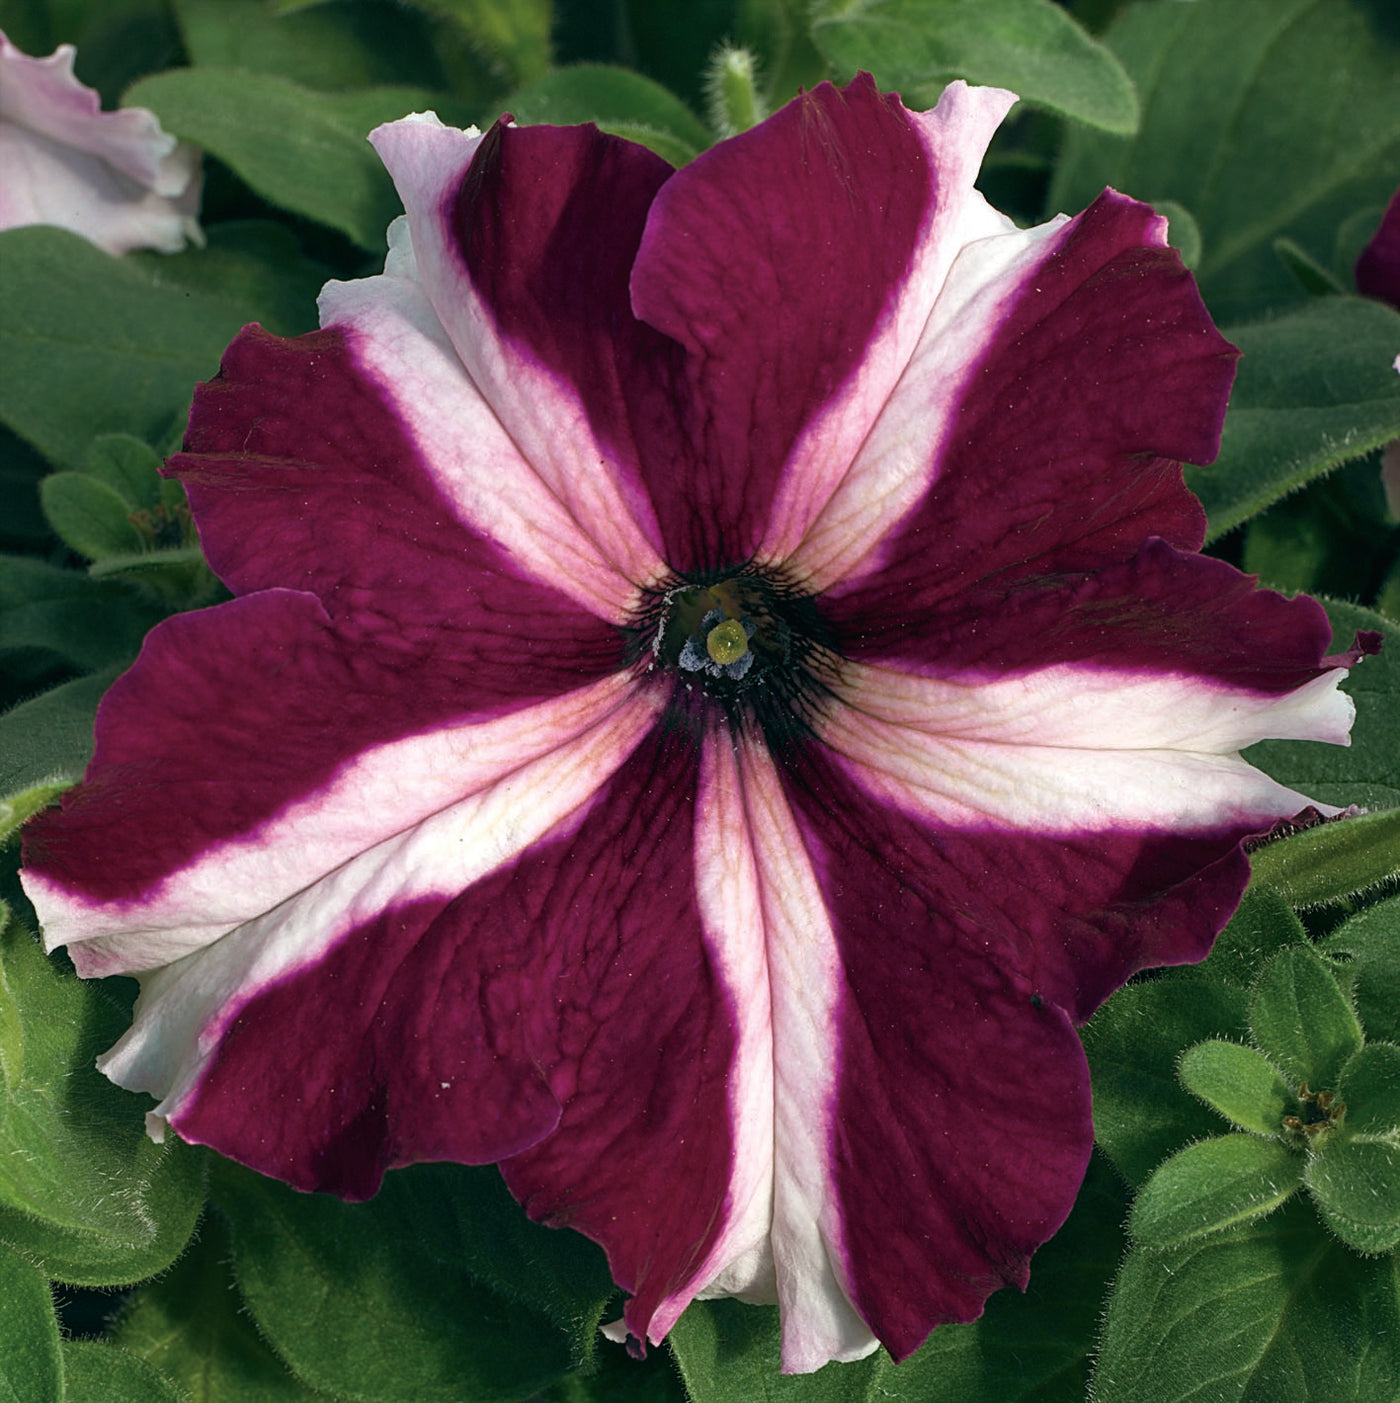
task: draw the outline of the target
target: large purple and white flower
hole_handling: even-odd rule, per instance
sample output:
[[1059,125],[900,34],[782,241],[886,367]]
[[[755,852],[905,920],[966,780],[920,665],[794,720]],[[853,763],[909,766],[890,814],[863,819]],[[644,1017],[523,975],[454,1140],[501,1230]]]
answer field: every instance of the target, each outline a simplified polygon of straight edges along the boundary
[[171,253],[204,239],[197,220],[202,184],[200,152],[165,132],[152,112],[141,107],[103,113],[98,94],[74,76],[75,48],[64,44],[44,59],[28,56],[0,34],[0,229],[47,223],[76,232],[114,255],[145,247]]
[[972,188],[983,151],[1013,96],[953,83],[934,112],[914,114],[866,80],[821,87],[677,172],[645,149],[585,127],[458,131],[417,115],[372,136],[405,201],[383,276],[325,288],[321,332],[286,341],[249,327],[198,395],[177,473],[232,602],[165,622],[103,703],[88,780],[28,831],[26,883],[52,946],[67,945],[81,974],[137,973],[143,986],[132,1029],[102,1060],[109,1077],[160,1097],[152,1121],[302,1188],[370,1196],[386,1167],[424,1160],[495,1161],[532,1217],[583,1230],[606,1248],[636,1339],[658,1341],[697,1294],[780,1302],[786,1370],[917,1346],[937,1323],[972,1319],[1067,1216],[1092,1144],[1088,1076],[1074,1026],[1138,968],[1201,959],[1246,884],[1241,841],[1309,803],[1241,760],[1239,749],[1267,736],[1346,742],[1352,713],[1323,613],[1198,554],[1204,519],[1178,468],[1214,457],[1234,363],[1151,210],[1109,191],[1080,216],[1021,232]]

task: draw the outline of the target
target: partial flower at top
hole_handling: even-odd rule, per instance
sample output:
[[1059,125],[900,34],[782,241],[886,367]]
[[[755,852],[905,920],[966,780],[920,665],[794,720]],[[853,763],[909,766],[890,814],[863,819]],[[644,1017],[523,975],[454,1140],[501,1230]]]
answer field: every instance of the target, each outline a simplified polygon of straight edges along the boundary
[[160,1097],[151,1121],[303,1188],[370,1196],[387,1167],[424,1160],[495,1161],[532,1218],[579,1228],[606,1248],[636,1348],[661,1339],[696,1295],[780,1303],[785,1370],[915,1348],[938,1323],[974,1319],[991,1290],[1027,1282],[1029,1257],[1069,1213],[1092,1145],[1088,1073],[1074,1026],[1138,968],[1202,958],[1249,875],[1240,842],[1308,805],[1237,754],[1264,736],[1346,742],[1352,714],[1320,607],[1267,592],[1199,548],[1205,520],[1178,467],[1214,457],[1234,363],[1151,209],[1108,191],[1084,214],[1020,232],[972,188],[981,158],[1013,95],[954,83],[932,113],[911,113],[863,77],[844,90],[824,85],[677,172],[644,148],[582,126],[461,132],[416,115],[372,135],[405,201],[383,275],[324,289],[321,332],[287,341],[249,327],[197,398],[178,474],[232,603],[166,621],[104,702],[87,782],[29,829],[25,881],[52,946],[67,945],[81,974],[136,973],[143,984],[133,1027],[100,1064],[116,1082]]
[[[1361,294],[1385,302],[1400,311],[1400,190],[1396,191],[1385,210],[1381,223],[1357,260],[1354,271],[1357,288]],[[1389,512],[1393,518],[1400,520],[1400,440],[1392,440],[1381,452],[1381,481]],[[1393,368],[1400,374],[1400,354],[1396,355]]]
[[173,253],[190,241],[204,243],[197,219],[202,182],[199,151],[165,133],[153,113],[139,107],[102,113],[97,93],[78,82],[73,73],[74,47],[64,44],[44,60],[26,56],[0,32],[0,229],[36,224],[56,225],[78,233],[114,255],[145,247]]

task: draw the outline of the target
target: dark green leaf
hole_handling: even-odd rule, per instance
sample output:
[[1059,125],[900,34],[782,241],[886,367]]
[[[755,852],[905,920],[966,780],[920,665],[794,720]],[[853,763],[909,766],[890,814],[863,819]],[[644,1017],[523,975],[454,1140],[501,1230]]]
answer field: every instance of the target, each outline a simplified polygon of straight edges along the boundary
[[160,458],[150,446],[141,440],[125,434],[110,434],[97,437],[90,446],[83,464],[83,471],[119,493],[130,511],[154,509],[161,501]]
[[1400,1041],[1400,895],[1368,908],[1350,919],[1324,941],[1321,948],[1330,959],[1343,961],[1337,972],[1338,978],[1346,982],[1367,1037],[1375,1041]]
[[1393,1261],[1358,1259],[1323,1231],[1310,1206],[1297,1200],[1254,1224],[1165,1251],[1134,1251],[1127,1257],[1110,1300],[1094,1380],[1095,1403],[1330,1403],[1392,1403],[1400,1386],[1400,1326]]
[[1400,808],[1400,625],[1374,612],[1345,602],[1323,599],[1334,628],[1333,650],[1350,648],[1356,629],[1388,631],[1391,639],[1380,655],[1365,658],[1354,668],[1342,688],[1355,699],[1357,715],[1349,748],[1299,741],[1269,741],[1250,748],[1244,757],[1281,782],[1313,798],[1342,806],[1356,804],[1379,808]]
[[1255,315],[1269,305],[1307,297],[1272,246],[1283,235],[1316,257],[1330,257],[1338,225],[1360,207],[1385,203],[1394,189],[1400,114],[1393,90],[1400,54],[1395,25],[1382,22],[1382,6],[1343,0],[1198,0],[1185,4],[1147,0],[1125,7],[1103,37],[1136,83],[1142,104],[1141,130],[1131,142],[1071,128],[1050,200],[1051,209],[1081,209],[1107,185],[1147,201],[1174,200],[1191,211],[1200,225],[1203,253],[1196,273],[1216,317],[1232,321]]
[[1303,1157],[1277,1140],[1245,1134],[1233,1134],[1192,1144],[1168,1160],[1149,1179],[1134,1204],[1129,1220],[1129,1232],[1140,1245],[1156,1248],[1172,1247],[1270,1213],[1299,1189],[1303,1168]]
[[[419,1403],[517,1399],[552,1382],[590,1356],[599,1321],[612,1287],[598,1251],[578,1237],[532,1226],[500,1186],[495,1171],[426,1164],[390,1174],[375,1200],[351,1205],[320,1195],[304,1195],[231,1165],[219,1164],[215,1199],[229,1218],[236,1280],[260,1330],[303,1382],[328,1392]],[[512,1257],[502,1250],[509,1242],[522,1246]]]
[[63,1343],[64,1403],[188,1403],[186,1397],[171,1379],[149,1363],[114,1345],[95,1341],[69,1341]]
[[1288,1087],[1273,1066],[1254,1049],[1224,1040],[1211,1040],[1192,1046],[1182,1057],[1179,1068],[1180,1079],[1187,1089],[1242,1129],[1266,1136],[1279,1134],[1284,1116],[1294,1113],[1295,1101]]
[[188,1241],[202,1202],[202,1154],[172,1141],[158,1147],[147,1139],[143,1122],[149,1099],[114,1087],[92,1063],[123,1031],[127,1018],[103,998],[96,987],[59,972],[19,923],[10,921],[0,936],[0,1004],[9,1029],[0,1048],[4,1063],[5,1095],[0,1123],[0,1238],[56,1279],[78,1285],[119,1285],[143,1279],[168,1266]]
[[1273,242],[1273,250],[1298,281],[1303,290],[1312,296],[1324,296],[1344,293],[1348,290],[1333,273],[1292,240],[1285,237],[1278,237]]
[[1188,1141],[1218,1133],[1218,1117],[1182,1088],[1175,1072],[1184,1047],[1215,1036],[1240,1038],[1245,1034],[1245,990],[1211,982],[1165,978],[1120,989],[1081,1031],[1092,1074],[1096,1139],[1128,1181],[1139,1187],[1163,1159]]
[[43,225],[0,232],[0,356],[7,368],[0,380],[0,417],[54,462],[75,468],[83,466],[91,440],[101,433],[129,433],[150,443],[163,443],[184,424],[195,383],[216,373],[221,352],[245,320],[241,309],[223,300],[158,286],[131,261],[114,259],[76,235]]
[[1346,1106],[1345,1126],[1348,1134],[1387,1134],[1400,1128],[1400,1046],[1391,1043],[1371,1042],[1362,1047],[1349,1061],[1342,1072],[1337,1093],[1338,1100]]
[[1341,1069],[1362,1044],[1362,1031],[1354,1011],[1321,956],[1308,944],[1282,951],[1271,960],[1261,976],[1250,1004],[1250,1026],[1255,1043],[1296,1088],[1305,1083],[1314,1091],[1335,1090]]
[[58,472],[46,477],[40,486],[41,500],[47,517],[56,534],[72,549],[92,559],[142,550],[142,537],[130,519],[130,509],[120,493],[96,478],[81,472]]
[[1213,466],[1188,468],[1187,483],[1201,498],[1209,517],[1208,540],[1214,540],[1306,482],[1347,461],[1360,457],[1400,434],[1400,380],[1392,366],[1400,342],[1400,315],[1387,306],[1362,298],[1337,296],[1316,300],[1267,322],[1227,328],[1224,334],[1244,352],[1226,419],[1219,456]]
[[549,0],[412,0],[420,9],[450,17],[464,29],[475,44],[491,55],[514,85],[530,82],[543,75],[550,61],[550,34],[554,10]]
[[1304,1181],[1327,1224],[1350,1247],[1365,1253],[1386,1252],[1400,1244],[1400,1144],[1388,1140],[1332,1139],[1309,1158]]
[[37,1269],[0,1243],[0,1354],[0,1396],[8,1403],[56,1403],[63,1397],[59,1331],[46,1279]]
[[1264,846],[1250,855],[1254,879],[1275,888],[1295,907],[1307,907],[1338,901],[1400,875],[1400,809],[1390,809],[1346,818],[1311,828]]
[[241,1304],[229,1265],[229,1235],[217,1215],[211,1215],[202,1223],[198,1241],[167,1275],[140,1289],[115,1331],[115,1342],[164,1372],[182,1388],[190,1403],[306,1403],[326,1397],[302,1385],[262,1340]]
[[1235,914],[1217,939],[1210,955],[1202,964],[1173,971],[1173,978],[1193,978],[1228,984],[1247,990],[1251,989],[1267,961],[1280,950],[1307,940],[1306,931],[1285,898],[1272,889],[1252,882]]
[[605,131],[642,143],[679,167],[708,147],[713,137],[679,98],[644,76],[622,68],[588,64],[555,70],[513,95],[502,104],[522,124],[548,123],[561,125],[592,121]]
[[812,11],[812,41],[845,78],[867,69],[881,87],[898,91],[912,107],[932,107],[946,83],[955,78],[1008,88],[1028,102],[1113,133],[1131,133],[1138,127],[1139,111],[1134,85],[1113,55],[1049,0],[981,0],[974,6],[962,0],[818,0]]
[[228,165],[248,186],[272,204],[335,228],[364,248],[377,252],[385,248],[385,230],[402,209],[388,174],[363,135],[342,124],[334,106],[321,94],[273,75],[210,67],[173,70],[142,80],[126,93],[126,104],[153,109],[166,130],[205,149]]

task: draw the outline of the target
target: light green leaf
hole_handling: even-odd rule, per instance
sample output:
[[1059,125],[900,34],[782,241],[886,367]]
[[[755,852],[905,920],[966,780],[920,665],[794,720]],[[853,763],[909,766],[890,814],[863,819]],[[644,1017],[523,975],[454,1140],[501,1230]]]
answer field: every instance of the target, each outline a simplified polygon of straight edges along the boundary
[[330,1393],[418,1403],[463,1403],[524,1397],[588,1360],[611,1285],[600,1252],[581,1238],[531,1225],[501,1186],[495,1170],[424,1164],[389,1174],[378,1196],[366,1203],[346,1204],[322,1195],[305,1195],[224,1162],[217,1166],[215,1199],[230,1223],[235,1274],[244,1300],[265,1337],[304,1383]]
[[1123,9],[1103,37],[1136,83],[1142,105],[1142,124],[1134,140],[1123,140],[1072,127],[1048,202],[1052,210],[1078,210],[1108,185],[1149,202],[1173,200],[1190,210],[1200,225],[1203,253],[1196,273],[1216,317],[1230,322],[1253,316],[1270,305],[1307,296],[1272,246],[1283,235],[1320,260],[1331,256],[1338,226],[1359,207],[1384,204],[1393,191],[1400,150],[1400,105],[1394,98],[1400,36],[1380,5],[1342,0],[1193,0],[1192,4],[1141,0]]
[[871,71],[880,87],[899,92],[911,107],[932,107],[945,84],[954,78],[1009,88],[1025,101],[1113,133],[1131,133],[1138,127],[1139,109],[1133,83],[1111,52],[1091,37],[1064,11],[1049,0],[817,0],[812,12],[811,40],[846,79],[863,70]]
[[1140,1245],[1156,1248],[1171,1247],[1270,1213],[1299,1188],[1303,1169],[1303,1157],[1276,1140],[1245,1134],[1233,1134],[1192,1144],[1165,1162],[1145,1184],[1129,1216],[1129,1232]]
[[241,1303],[229,1265],[230,1246],[227,1231],[216,1214],[202,1222],[198,1241],[167,1274],[139,1290],[113,1335],[116,1343],[160,1370],[181,1386],[190,1403],[308,1403],[326,1397],[301,1384],[261,1338]]
[[1350,748],[1299,741],[1268,741],[1249,748],[1244,757],[1282,783],[1313,798],[1344,807],[1353,804],[1377,808],[1400,808],[1400,645],[1400,624],[1372,611],[1339,601],[1322,599],[1334,627],[1333,651],[1349,649],[1357,629],[1387,632],[1390,640],[1379,655],[1362,659],[1342,685],[1356,703],[1357,714]]
[[1354,297],[1321,298],[1269,321],[1226,329],[1224,335],[1244,352],[1223,430],[1220,455],[1212,466],[1187,468],[1187,483],[1202,500],[1209,518],[1208,540],[1214,540],[1303,484],[1400,436],[1400,377],[1392,367],[1400,342],[1400,313],[1375,301]]
[[60,972],[18,922],[10,920],[0,935],[0,1011],[12,1023],[3,1045],[6,1091],[0,1123],[0,1238],[55,1279],[78,1285],[118,1285],[140,1280],[167,1267],[188,1241],[202,1202],[202,1154],[172,1140],[158,1147],[145,1136],[144,1115],[150,1100],[115,1087],[97,1072],[92,1061],[122,1033],[128,1018],[93,986]]
[[65,1340],[62,1347],[64,1403],[188,1403],[186,1397],[170,1378],[144,1360],[114,1345],[97,1341]]
[[167,131],[208,151],[231,167],[253,190],[274,205],[335,228],[367,250],[383,251],[387,226],[402,210],[389,176],[363,134],[344,125],[324,95],[272,75],[207,67],[171,70],[137,82],[126,94],[126,105],[152,109]]
[[104,433],[127,433],[151,443],[164,443],[184,425],[195,382],[214,376],[223,349],[244,322],[242,309],[224,300],[156,285],[135,263],[110,257],[77,235],[42,225],[0,232],[0,358],[7,368],[0,380],[0,418],[58,465],[81,468],[93,438]]
[[1332,960],[1341,962],[1335,973],[1348,987],[1368,1039],[1400,1043],[1400,895],[1371,906],[1348,920],[1322,942],[1321,949]]
[[140,552],[143,539],[130,519],[130,509],[120,493],[96,478],[80,472],[59,472],[49,475],[39,486],[45,513],[56,534],[72,549],[92,559],[127,552]]
[[543,75],[550,62],[550,33],[554,16],[551,0],[412,0],[420,9],[449,17],[463,28],[475,44],[492,56],[513,84],[526,84]]
[[562,125],[593,121],[603,130],[641,143],[679,167],[709,146],[713,138],[702,123],[678,97],[649,79],[623,68],[586,64],[556,70],[515,93],[501,104],[522,125],[545,123]]
[[1194,218],[1185,207],[1172,200],[1159,200],[1154,204],[1157,212],[1168,219],[1168,241],[1179,252],[1183,265],[1189,269],[1195,268],[1199,262],[1201,254],[1201,238],[1199,228]]
[[1400,1244],[1400,1143],[1382,1140],[1341,1139],[1329,1142],[1318,1152],[1309,1156],[1305,1177],[1307,1187],[1328,1226],[1351,1248],[1364,1253],[1387,1252]]
[[1250,856],[1253,879],[1273,887],[1294,906],[1303,908],[1337,902],[1400,875],[1400,807],[1344,818],[1304,830],[1255,850]]
[[1112,997],[1080,1032],[1092,1074],[1095,1138],[1130,1184],[1140,1187],[1164,1158],[1186,1142],[1219,1132],[1219,1118],[1182,1088],[1175,1072],[1182,1048],[1214,1036],[1244,1036],[1246,996],[1242,989],[1211,983],[1165,979],[1126,987]]
[[1217,939],[1210,955],[1202,964],[1173,970],[1172,978],[1200,979],[1232,985],[1244,990],[1251,989],[1268,959],[1280,950],[1308,940],[1306,931],[1286,900],[1273,889],[1252,883],[1235,914]]
[[1279,1135],[1284,1117],[1295,1112],[1295,1101],[1288,1087],[1273,1066],[1254,1049],[1224,1040],[1210,1040],[1191,1047],[1181,1058],[1179,1076],[1185,1088],[1244,1130],[1265,1136]]
[[1342,1072],[1337,1093],[1338,1100],[1346,1106],[1345,1127],[1348,1135],[1388,1135],[1400,1129],[1400,1047],[1392,1043],[1370,1042],[1361,1048],[1348,1062]]
[[83,463],[83,471],[119,493],[130,511],[154,509],[161,501],[160,457],[148,444],[128,434],[106,434],[93,439]]
[[64,1397],[59,1332],[47,1281],[35,1267],[0,1243],[0,1343],[0,1397],[7,1403],[56,1403]]
[[1110,1298],[1094,1379],[1094,1403],[1333,1403],[1378,1403],[1394,1399],[1400,1375],[1400,1335],[1394,1262],[1358,1259],[1323,1231],[1310,1206],[1297,1199],[1267,1219],[1170,1250],[1130,1252]]
[[1256,1045],[1296,1088],[1306,1083],[1313,1092],[1335,1091],[1341,1069],[1362,1044],[1363,1034],[1355,1013],[1321,956],[1311,945],[1299,945],[1278,953],[1267,965],[1255,989],[1250,1006],[1250,1027]]

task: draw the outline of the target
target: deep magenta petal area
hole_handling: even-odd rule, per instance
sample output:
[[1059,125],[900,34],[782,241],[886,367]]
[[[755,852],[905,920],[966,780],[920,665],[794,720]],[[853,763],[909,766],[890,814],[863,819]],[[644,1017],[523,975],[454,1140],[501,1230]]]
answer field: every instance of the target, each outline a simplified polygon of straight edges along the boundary
[[1127,559],[1094,570],[1054,571],[1033,575],[1010,571],[968,583],[957,597],[929,603],[927,614],[915,614],[884,578],[828,604],[828,613],[848,654],[859,660],[890,662],[912,672],[993,676],[1065,662],[1126,671],[1179,672],[1266,694],[1284,694],[1325,672],[1332,629],[1323,609],[1306,595],[1291,599],[1256,587],[1255,579],[1218,560],[1177,550],[1160,539],[1151,539]]
[[190,1105],[173,1119],[178,1133],[300,1187],[368,1197],[386,1167],[433,1159],[479,1163],[503,1158],[507,1182],[535,1219],[576,1227],[605,1246],[618,1284],[637,1293],[641,1321],[700,1264],[720,1227],[731,1158],[726,1080],[735,1044],[732,1006],[704,946],[694,888],[693,832],[698,763],[692,748],[653,736],[644,742],[571,824],[456,896],[394,909],[344,935],[325,957],[249,997],[232,1021]]
[[1129,832],[1074,835],[944,829],[867,796],[817,750],[788,772],[787,785],[831,919],[848,992],[838,1012],[839,1072],[831,1147],[844,1231],[845,1264],[857,1308],[896,1358],[914,1351],[935,1325],[977,1317],[989,1292],[1009,1284],[1025,1286],[1030,1255],[1057,1230],[1075,1199],[1092,1143],[1088,1072],[1074,1027],[1137,968],[1201,959],[1249,878],[1237,830],[1180,835]]
[[647,454],[643,467],[673,568],[683,571],[745,561],[761,542],[778,480],[801,429],[856,369],[898,293],[936,196],[935,179],[918,136],[897,97],[879,94],[866,74],[841,91],[827,83],[799,97],[761,126],[713,148],[673,176],[656,199],[631,283],[637,314],[682,343],[687,351],[681,404],[687,441],[693,445],[695,465],[688,474],[677,473],[668,454]]
[[1109,192],[1052,238],[1049,253],[1014,293],[951,415],[932,487],[880,547],[878,569],[856,587],[872,608],[915,618],[980,581],[1006,581],[1095,568],[1133,554],[1150,535],[1191,551],[1203,540],[1204,514],[1181,480],[1179,461],[1208,462],[1215,457],[1237,353],[1215,330],[1195,286],[1173,249],[1153,246],[1154,214],[1144,206]]
[[1354,271],[1357,288],[1363,295],[1381,300],[1400,310],[1400,189],[1387,206],[1379,227],[1358,258]]

